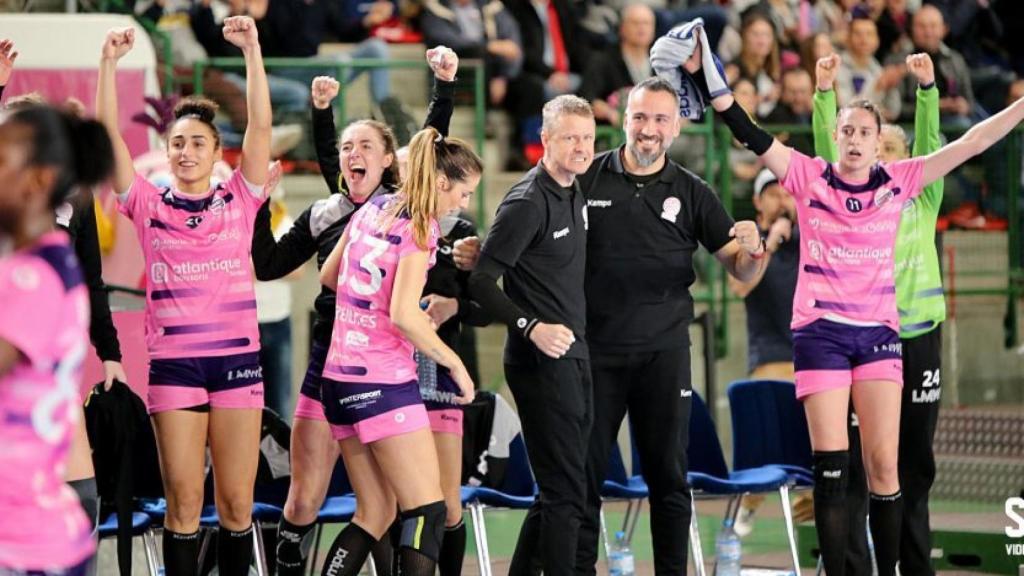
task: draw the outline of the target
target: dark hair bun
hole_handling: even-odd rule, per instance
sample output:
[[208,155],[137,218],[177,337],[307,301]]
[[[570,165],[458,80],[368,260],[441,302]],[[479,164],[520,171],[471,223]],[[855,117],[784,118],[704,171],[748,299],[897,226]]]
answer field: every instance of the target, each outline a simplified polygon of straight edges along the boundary
[[174,113],[175,119],[180,119],[186,117],[196,117],[205,123],[212,124],[218,108],[216,103],[206,98],[192,96],[182,100],[175,106]]
[[88,186],[96,185],[106,180],[112,173],[114,169],[114,153],[112,144],[106,129],[100,122],[93,120],[84,120],[68,112],[62,112],[68,127],[68,133],[73,155],[75,175],[77,183]]

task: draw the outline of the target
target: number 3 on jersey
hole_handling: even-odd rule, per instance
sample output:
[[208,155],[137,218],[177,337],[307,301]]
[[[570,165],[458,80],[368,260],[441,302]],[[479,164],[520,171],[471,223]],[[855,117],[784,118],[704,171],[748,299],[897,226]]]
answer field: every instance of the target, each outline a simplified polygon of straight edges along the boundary
[[[351,235],[343,253],[343,269],[341,283],[347,283],[355,293],[365,297],[373,295],[381,289],[383,280],[383,270],[375,263],[376,259],[385,254],[390,247],[390,243],[386,240],[362,233],[354,228],[350,228]],[[359,259],[359,268],[369,274],[370,280],[368,284],[359,279],[356,274],[349,274],[349,252],[354,242],[360,242],[370,249]]]

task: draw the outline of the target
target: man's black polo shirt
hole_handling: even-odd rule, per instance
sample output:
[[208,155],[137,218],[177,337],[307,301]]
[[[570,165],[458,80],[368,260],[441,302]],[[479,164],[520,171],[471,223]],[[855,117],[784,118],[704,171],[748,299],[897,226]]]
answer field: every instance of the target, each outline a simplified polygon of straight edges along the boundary
[[620,353],[662,350],[689,344],[688,326],[693,317],[693,299],[688,290],[696,278],[693,266],[693,254],[700,244],[713,253],[730,241],[729,232],[734,222],[706,182],[671,160],[656,177],[638,177],[625,174],[621,158],[622,148],[597,155],[591,169],[578,180],[587,199],[589,222],[586,282],[588,334],[590,346],[595,352]]
[[[577,182],[567,189],[561,186],[539,165],[532,169],[511,189],[498,207],[495,219],[481,250],[481,268],[490,268],[495,262],[504,269],[503,284],[506,295],[526,313],[545,323],[565,325],[573,331],[576,340],[564,357],[585,359],[589,357],[585,340],[586,310],[584,287],[587,239],[586,206]],[[525,363],[539,354],[535,345],[521,334],[527,319],[516,319],[517,327],[510,326],[505,353],[505,362],[511,364]]]

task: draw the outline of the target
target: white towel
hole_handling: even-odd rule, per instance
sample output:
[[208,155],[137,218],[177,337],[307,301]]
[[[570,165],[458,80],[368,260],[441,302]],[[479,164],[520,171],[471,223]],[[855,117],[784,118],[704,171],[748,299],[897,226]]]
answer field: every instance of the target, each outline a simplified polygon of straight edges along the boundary
[[[691,76],[681,65],[692,56],[699,38],[702,50],[702,69],[712,98],[730,92],[722,66],[712,51],[703,28],[704,23],[701,17],[677,26],[655,42],[650,53],[652,67],[658,76],[666,79],[675,87],[680,99],[680,116],[696,120],[701,118],[710,101],[701,92]],[[695,35],[696,29],[702,33]]]

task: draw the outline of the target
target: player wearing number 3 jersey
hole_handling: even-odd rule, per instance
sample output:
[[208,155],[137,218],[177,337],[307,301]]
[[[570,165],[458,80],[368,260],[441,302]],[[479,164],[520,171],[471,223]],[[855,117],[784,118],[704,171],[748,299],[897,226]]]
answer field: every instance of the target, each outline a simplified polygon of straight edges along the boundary
[[[338,440],[359,506],[384,500],[388,486],[396,493],[403,527],[397,556],[401,575],[433,575],[444,532],[446,509],[440,484],[440,472],[429,421],[419,392],[414,347],[448,370],[461,390],[461,403],[472,401],[473,385],[460,359],[437,335],[419,304],[429,267],[433,264],[439,235],[438,218],[457,208],[479,183],[483,163],[463,141],[443,138],[434,128],[427,128],[416,135],[410,144],[409,179],[396,194],[375,196],[353,216],[345,232],[321,270],[321,282],[337,294],[334,328],[323,374],[321,398],[334,438]],[[325,572],[335,576],[356,575],[377,535],[353,522],[337,536],[325,561]]]

